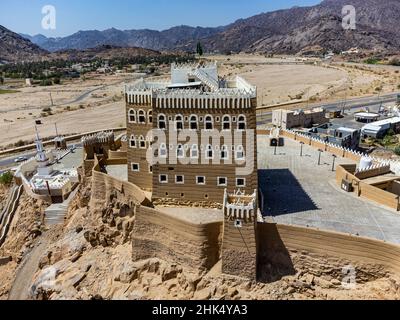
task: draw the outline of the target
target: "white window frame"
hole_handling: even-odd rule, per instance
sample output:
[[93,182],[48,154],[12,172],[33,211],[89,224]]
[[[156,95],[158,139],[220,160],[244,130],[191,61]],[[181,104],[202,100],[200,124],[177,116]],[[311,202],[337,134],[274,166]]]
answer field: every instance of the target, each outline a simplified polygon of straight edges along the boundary
[[[229,152],[230,148],[226,145],[222,145],[221,150],[220,149],[221,160],[229,160],[230,156],[229,158]],[[222,157],[222,152],[225,152],[226,153],[226,157]]]
[[[193,144],[191,147],[190,154],[190,158],[195,159],[199,159],[199,148],[197,144]],[[195,150],[197,153],[197,154],[195,157],[193,154]]]
[[151,173],[152,174],[154,169],[152,165],[149,165],[148,170],[149,168],[149,173]]
[[[141,149],[145,149],[147,148],[146,139],[142,136],[140,136],[138,140],[139,142],[139,148]],[[142,148],[142,142],[144,142],[144,146]]]
[[[205,149],[205,159],[208,160],[213,160],[214,158],[214,152],[215,152],[212,145],[210,144],[208,144]],[[212,155],[210,158],[209,153],[210,149],[212,151]]]
[[[206,177],[204,176],[196,176],[196,184],[199,185],[206,185]],[[203,178],[204,180],[204,182],[203,183],[199,183],[198,179],[200,178]]]
[[[132,108],[130,110],[129,108],[128,115],[128,122],[131,123],[136,123],[137,117],[136,110]],[[131,120],[131,116],[135,117],[134,118],[134,120]]]
[[[168,156],[168,148],[166,144],[165,143],[161,143],[159,149],[159,157],[162,158],[167,158]],[[160,151],[165,150],[165,154],[161,154],[163,153]]]
[[[147,120],[146,117],[146,113],[143,109],[139,109],[141,110],[138,110],[137,117],[137,123],[140,124],[144,124],[148,123],[145,121]],[[144,121],[140,121],[140,117],[144,117]]]
[[[140,164],[138,163],[131,163],[131,171],[134,172],[140,172]],[[138,169],[135,169],[132,167],[137,166]]]
[[[222,118],[222,128],[221,126],[222,131],[230,131],[232,127],[232,121],[230,116],[228,115],[224,115]],[[226,123],[229,123],[229,129],[225,129],[224,127]],[[225,120],[227,117],[228,121]]]
[[[167,128],[167,116],[166,118],[165,114],[159,114],[157,118],[157,128],[161,130],[166,130]],[[161,120],[164,122],[165,126],[165,128],[161,128],[160,125],[160,120],[161,122],[160,118],[163,117],[164,119],[165,120]]]
[[[168,184],[168,175],[166,174],[160,174],[159,177],[159,183],[162,184]],[[161,178],[163,177],[166,177],[166,180],[164,181],[163,182]]]
[[[236,187],[246,187],[247,183],[246,178],[236,178]],[[243,185],[239,185],[238,182],[238,180],[243,180],[244,182],[244,184]]]
[[[239,115],[237,119],[237,130],[240,131],[245,131],[247,128],[247,117],[244,115]],[[241,123],[244,123],[244,129],[241,129],[239,128]],[[240,120],[241,117],[245,118],[243,119],[245,120]]]
[[[243,146],[242,145],[238,145],[237,147],[236,145],[235,152],[235,159],[239,161],[244,161],[246,159],[245,150]],[[242,157],[238,157],[238,153],[240,152],[244,155]]]
[[[212,115],[206,115],[204,118],[204,129],[207,131],[212,131],[214,128],[214,119]],[[210,121],[207,120],[207,118],[211,118],[211,129],[207,129],[207,125]]]
[[[228,185],[228,178],[226,177],[218,177],[217,180],[217,186],[222,187],[227,187]],[[224,184],[220,184],[220,179],[225,179],[225,183]]]
[[[193,131],[197,131],[199,129],[199,125],[198,116],[196,115],[190,115],[189,120],[189,130]],[[195,121],[196,125],[196,129],[192,129],[192,124],[195,122],[191,119],[193,118],[197,119]]]
[[[135,136],[133,135],[132,135],[129,140],[129,147],[132,148],[137,148],[137,140]],[[134,146],[132,146],[132,142],[134,142]]]
[[153,119],[152,110],[149,110],[147,114],[148,123],[151,124],[153,123]]
[[[175,175],[175,183],[178,184],[185,184],[185,176],[183,175]],[[180,182],[177,181],[178,177],[182,177],[184,179],[182,180],[184,181]]]
[[[180,144],[178,144],[176,150],[176,155],[178,159],[182,159],[186,157],[185,156],[186,154],[184,145]],[[182,154],[179,154],[180,151],[182,151]]]
[[[180,130],[184,130],[185,127],[184,122],[184,116],[180,114],[177,114],[175,117],[175,129],[176,131]],[[182,127],[183,128],[178,129],[178,123],[180,123]],[[177,120],[178,118],[179,116],[181,120]]]

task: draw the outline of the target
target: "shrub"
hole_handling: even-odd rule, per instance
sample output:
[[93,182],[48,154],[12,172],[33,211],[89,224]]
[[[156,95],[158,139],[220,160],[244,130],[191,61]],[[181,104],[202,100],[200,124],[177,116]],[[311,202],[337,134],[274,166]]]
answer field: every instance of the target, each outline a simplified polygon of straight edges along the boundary
[[395,154],[399,156],[400,156],[400,146],[397,146],[394,150]]
[[5,185],[10,185],[13,179],[13,174],[11,172],[7,172],[0,175],[0,184]]
[[47,108],[43,108],[42,111],[45,112],[52,112],[52,109],[49,107],[45,107]]

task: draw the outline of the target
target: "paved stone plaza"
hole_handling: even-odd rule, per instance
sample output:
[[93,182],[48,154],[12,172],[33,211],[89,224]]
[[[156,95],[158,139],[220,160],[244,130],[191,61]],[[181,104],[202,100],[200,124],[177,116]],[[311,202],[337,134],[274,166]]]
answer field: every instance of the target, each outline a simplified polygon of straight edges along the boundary
[[[353,194],[345,193],[335,184],[335,172],[332,172],[332,154],[324,152],[321,156],[321,165],[317,166],[319,153],[316,149],[304,145],[303,157],[300,157],[300,144],[293,140],[285,139],[285,147],[277,148],[277,155],[274,155],[274,148],[268,146],[269,140],[267,136],[258,136],[259,183],[264,197],[264,216],[278,223],[313,227],[323,229],[330,230],[384,240],[388,242],[400,243],[400,214],[384,207],[375,204],[363,198],[358,198]],[[349,164],[354,163],[350,159],[336,158],[336,164]]]

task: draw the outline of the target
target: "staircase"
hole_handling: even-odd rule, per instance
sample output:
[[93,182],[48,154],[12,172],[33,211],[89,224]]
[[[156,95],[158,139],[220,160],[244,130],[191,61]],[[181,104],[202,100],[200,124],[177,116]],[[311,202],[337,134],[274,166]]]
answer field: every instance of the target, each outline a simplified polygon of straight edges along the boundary
[[63,203],[57,204],[53,204],[46,209],[45,212],[45,224],[48,226],[53,226],[55,225],[64,223],[64,220],[67,214],[70,203],[75,196],[78,191],[79,188],[76,188]]
[[219,87],[218,81],[211,78],[203,71],[201,69],[197,69],[190,74],[191,75],[196,77],[204,83],[214,91],[216,91],[220,88]]

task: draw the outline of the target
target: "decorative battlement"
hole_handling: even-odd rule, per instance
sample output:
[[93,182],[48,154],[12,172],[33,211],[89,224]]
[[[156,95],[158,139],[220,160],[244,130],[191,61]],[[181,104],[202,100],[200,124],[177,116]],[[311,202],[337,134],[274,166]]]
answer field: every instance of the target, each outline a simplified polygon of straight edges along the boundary
[[233,194],[229,194],[225,188],[224,199],[224,209],[223,209],[225,217],[232,220],[236,219],[240,219],[249,222],[255,221],[257,214],[257,193],[256,189],[252,195],[246,195],[239,190]]
[[217,67],[217,63],[216,61],[210,62],[212,61],[206,61],[208,62],[201,61],[203,62],[183,63],[172,63],[171,65],[171,69],[174,70],[194,69],[207,68],[215,68]]
[[86,147],[98,144],[110,144],[114,143],[114,135],[113,131],[105,131],[107,132],[102,132],[82,137],[81,142],[83,143],[84,147]]

